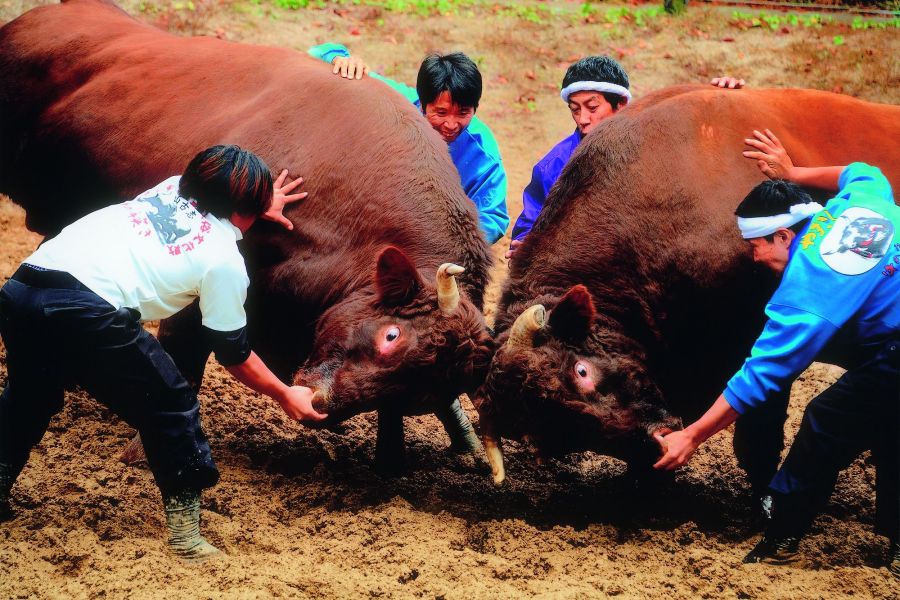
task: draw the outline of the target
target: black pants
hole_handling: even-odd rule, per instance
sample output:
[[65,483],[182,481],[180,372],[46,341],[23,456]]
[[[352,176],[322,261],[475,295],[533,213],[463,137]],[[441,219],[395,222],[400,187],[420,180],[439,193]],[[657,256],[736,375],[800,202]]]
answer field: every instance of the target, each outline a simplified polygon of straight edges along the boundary
[[876,466],[876,531],[894,540],[900,539],[900,496],[898,492],[898,464],[900,460],[900,438],[897,433],[900,422],[900,339],[892,339],[877,349],[871,358],[847,371],[838,381],[810,402],[806,409],[798,433],[784,462],[770,484],[776,499],[774,528],[781,534],[802,536],[828,500],[834,488],[838,474],[866,449],[872,450]]
[[158,341],[141,327],[138,312],[125,308],[117,310],[66,273],[37,270],[23,265],[0,291],[0,332],[7,350],[8,384],[0,397],[0,461],[21,469],[33,447],[41,440],[51,417],[62,409],[65,386],[77,383],[140,432],[150,467],[161,490],[166,493],[186,487],[202,488],[214,485],[219,475],[200,424],[198,399]]
[[790,389],[769,398],[760,406],[744,414],[735,424],[733,447],[738,464],[747,474],[754,495],[758,496],[769,493],[769,484],[778,468],[784,446],[784,424],[786,420]]

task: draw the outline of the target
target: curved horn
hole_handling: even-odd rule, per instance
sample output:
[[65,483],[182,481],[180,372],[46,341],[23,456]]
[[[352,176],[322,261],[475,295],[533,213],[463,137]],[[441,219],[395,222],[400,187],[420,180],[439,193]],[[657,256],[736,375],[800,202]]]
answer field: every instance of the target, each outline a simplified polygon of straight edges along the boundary
[[499,437],[494,433],[495,429],[493,425],[492,417],[479,410],[480,427],[482,431],[482,442],[492,473],[494,484],[499,486],[505,479],[505,472],[501,442]]
[[441,311],[446,315],[452,314],[456,309],[460,300],[460,294],[455,277],[465,271],[463,267],[450,263],[443,263],[437,270],[437,287],[438,305]]
[[512,326],[510,335],[507,343],[511,346],[530,347],[534,346],[534,336],[536,332],[544,327],[546,320],[546,310],[543,305],[538,304],[530,307],[521,313]]
[[482,440],[491,469],[494,484],[498,486],[502,484],[505,479],[505,473],[502,450],[499,441],[494,438],[485,436]]

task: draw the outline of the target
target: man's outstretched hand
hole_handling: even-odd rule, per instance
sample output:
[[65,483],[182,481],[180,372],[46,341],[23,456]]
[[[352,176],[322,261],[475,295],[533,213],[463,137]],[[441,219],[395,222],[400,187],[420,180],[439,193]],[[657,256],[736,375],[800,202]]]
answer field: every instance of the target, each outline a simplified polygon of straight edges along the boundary
[[268,210],[261,217],[280,224],[290,231],[294,226],[292,222],[283,215],[283,211],[286,205],[300,200],[308,196],[308,192],[301,192],[294,194],[290,193],[303,183],[303,178],[299,177],[293,180],[288,180],[288,170],[284,169],[274,183],[274,190],[273,199]]

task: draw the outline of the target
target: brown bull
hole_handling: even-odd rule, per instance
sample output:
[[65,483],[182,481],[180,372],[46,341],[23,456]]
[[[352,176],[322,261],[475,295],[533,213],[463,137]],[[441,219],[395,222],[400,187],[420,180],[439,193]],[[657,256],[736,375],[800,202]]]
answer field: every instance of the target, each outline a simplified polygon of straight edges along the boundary
[[[746,90],[731,92],[686,86],[664,90],[648,96],[604,122],[585,139],[564,170],[534,228],[514,257],[497,312],[498,348],[485,383],[476,399],[497,484],[504,478],[499,437],[525,438],[542,454],[556,454],[589,449],[617,456],[648,470],[659,450],[649,435],[660,427],[681,428],[681,418],[695,418],[738,368],[762,326],[764,305],[777,283],[755,267],[735,224],[734,208],[763,177],[754,162],[741,156],[754,129],[769,128],[778,133],[796,165],[844,164],[861,160],[880,167],[895,186],[900,185],[900,107],[867,103],[844,96],[808,90]],[[776,466],[784,435],[747,416],[739,421],[734,444],[739,459],[755,484],[767,481]],[[747,438],[763,439],[750,433],[755,426],[768,432],[767,448],[740,447]]]
[[[348,82],[332,75],[329,66],[287,49],[237,44],[209,38],[178,38],[137,22],[114,5],[96,0],[76,0],[31,11],[0,29],[0,189],[26,209],[28,228],[48,235],[99,206],[129,198],[181,170],[198,150],[217,143],[236,143],[261,155],[271,167],[306,175],[309,197],[286,213],[295,226],[292,232],[261,222],[249,232],[243,245],[252,282],[248,308],[251,344],[280,375],[318,390],[319,409],[336,421],[366,410],[379,409],[378,459],[390,469],[402,453],[402,415],[435,411],[447,426],[454,444],[473,450],[479,445],[455,398],[481,382],[493,348],[480,312],[491,259],[472,204],[465,196],[445,144],[406,100],[377,81]],[[208,351],[197,345],[199,319],[184,318],[175,326],[163,325],[162,339],[188,378],[199,383]]]

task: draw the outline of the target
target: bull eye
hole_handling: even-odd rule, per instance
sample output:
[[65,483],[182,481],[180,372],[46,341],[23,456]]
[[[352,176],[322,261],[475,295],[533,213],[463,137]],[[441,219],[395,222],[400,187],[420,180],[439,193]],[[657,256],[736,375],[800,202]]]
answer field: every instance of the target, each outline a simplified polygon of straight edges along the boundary
[[587,365],[580,361],[575,365],[575,371],[579,378],[585,378],[589,376],[589,371]]
[[595,391],[596,384],[594,378],[595,373],[592,365],[585,361],[579,360],[574,366],[575,381],[574,382],[577,388],[583,393],[591,393]]
[[401,348],[402,344],[398,341],[401,337],[402,332],[400,326],[390,324],[381,327],[376,335],[375,341],[375,345],[378,353],[384,356],[392,354]]

